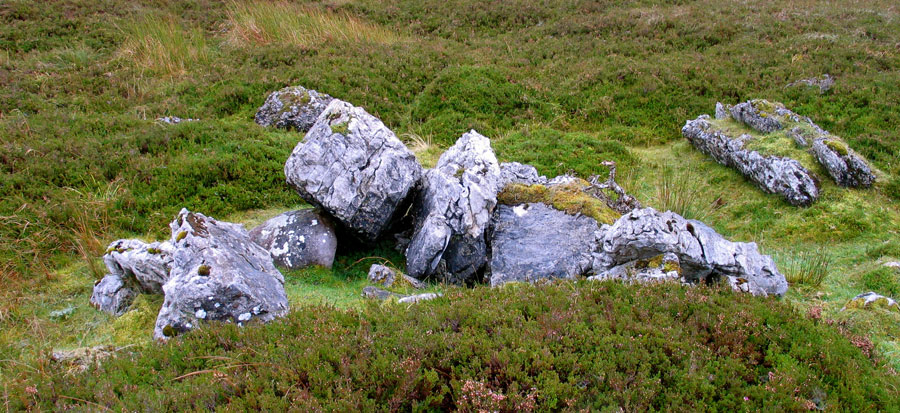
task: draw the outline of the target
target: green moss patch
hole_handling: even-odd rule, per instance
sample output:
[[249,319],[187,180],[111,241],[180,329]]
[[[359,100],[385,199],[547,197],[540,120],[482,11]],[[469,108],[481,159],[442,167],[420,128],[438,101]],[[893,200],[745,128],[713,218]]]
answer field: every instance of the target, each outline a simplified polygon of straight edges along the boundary
[[578,179],[570,184],[552,186],[515,184],[507,185],[498,195],[498,203],[506,205],[518,205],[524,203],[543,203],[572,215],[580,214],[591,217],[603,224],[612,224],[622,215],[607,206],[606,203],[584,192],[583,189],[590,184],[582,179]]
[[347,135],[349,131],[349,122],[341,122],[336,124],[330,125],[331,132],[336,134]]

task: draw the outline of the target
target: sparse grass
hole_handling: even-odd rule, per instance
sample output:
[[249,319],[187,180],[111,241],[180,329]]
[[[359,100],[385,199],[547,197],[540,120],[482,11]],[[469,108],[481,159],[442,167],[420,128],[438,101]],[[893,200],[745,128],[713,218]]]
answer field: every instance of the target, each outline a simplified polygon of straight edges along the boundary
[[780,271],[784,274],[789,284],[795,287],[806,286],[815,288],[819,287],[829,274],[831,265],[831,261],[826,250],[820,247],[814,250],[790,250],[776,254],[776,262]]
[[717,205],[717,201],[707,202],[704,195],[704,187],[701,179],[689,170],[682,168],[675,168],[667,165],[662,168],[659,182],[655,186],[656,192],[651,205],[662,211],[672,211],[686,218],[705,221]]
[[363,21],[346,13],[336,13],[324,11],[308,6],[282,1],[233,1],[228,4],[227,14],[228,18],[228,42],[236,47],[252,47],[268,45],[275,43],[296,46],[308,49],[313,49],[327,42],[355,42],[385,44],[395,43],[400,40],[400,36],[389,30]]
[[125,39],[118,51],[118,58],[123,64],[134,65],[139,72],[147,71],[147,75],[178,76],[183,75],[191,68],[208,64],[210,51],[204,35],[199,29],[182,27],[182,23],[173,17],[155,15],[151,14],[134,20],[122,23],[121,29],[124,33]]

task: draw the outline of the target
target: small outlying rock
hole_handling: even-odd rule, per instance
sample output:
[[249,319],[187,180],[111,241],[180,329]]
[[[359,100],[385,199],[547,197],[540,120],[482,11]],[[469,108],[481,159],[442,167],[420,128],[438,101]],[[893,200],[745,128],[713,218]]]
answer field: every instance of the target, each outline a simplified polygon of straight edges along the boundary
[[391,292],[372,286],[367,286],[363,288],[362,294],[361,294],[363,298],[372,299],[382,300],[386,300],[392,297],[400,297],[402,295]]
[[696,220],[688,220],[672,212],[658,212],[651,208],[642,208],[626,214],[604,232],[601,259],[595,263],[595,272],[600,274],[617,266],[639,260],[646,260],[669,254],[677,256],[681,276],[687,281],[692,283],[716,281],[725,277],[733,277],[743,279],[756,286],[748,286],[749,291],[763,291],[767,294],[782,295],[786,292],[788,285],[784,276],[779,273],[771,257],[760,254],[755,243],[732,242],[725,239],[711,228]]
[[534,282],[540,279],[569,278],[587,274],[592,269],[593,253],[599,249],[598,239],[601,231],[596,220],[584,215],[571,215],[541,203],[528,203],[515,206],[499,205],[495,211],[491,238],[490,285],[495,286],[514,281]]
[[90,367],[113,355],[121,349],[109,345],[105,346],[84,347],[66,350],[60,350],[54,349],[51,354],[50,360],[55,363],[66,365],[70,367],[72,372],[81,372],[86,370]]
[[133,288],[127,285],[120,274],[108,274],[94,285],[92,294],[90,298],[91,305],[101,311],[117,316],[124,314],[137,296],[138,292]]
[[299,269],[314,265],[332,268],[337,246],[337,239],[333,225],[328,218],[311,209],[303,209],[286,212],[266,221],[249,232],[250,239],[257,244],[269,251],[276,265],[289,269]]
[[200,214],[183,209],[170,225],[174,248],[171,276],[163,287],[165,299],[157,319],[153,335],[158,339],[166,339],[196,327],[201,320],[215,320],[242,324],[252,320],[269,321],[288,312],[288,301],[283,287],[284,277],[274,266],[268,252],[252,241],[241,225],[218,221]]
[[373,286],[368,286],[363,288],[362,297],[368,299],[372,299],[384,301],[392,298],[396,298],[398,303],[416,303],[429,300],[442,296],[440,293],[427,293],[412,295],[403,295],[384,290]]
[[700,151],[711,156],[721,164],[735,168],[766,192],[780,194],[791,204],[797,206],[809,206],[818,199],[819,189],[816,177],[794,159],[776,156],[764,156],[755,151],[744,149],[744,142],[750,136],[733,138],[712,127],[706,114],[695,119],[687,122],[682,130],[682,134]]
[[255,116],[255,123],[265,127],[274,126],[281,129],[294,130],[305,134],[313,125],[319,116],[333,99],[331,96],[300,86],[285,87],[270,94],[264,103],[258,110]]
[[182,118],[175,116],[167,116],[165,117],[161,117],[156,119],[157,122],[167,124],[178,124],[182,122],[190,122],[200,120],[198,119],[186,118]]
[[368,274],[368,281],[379,284],[385,287],[390,287],[396,283],[404,283],[408,284],[414,288],[418,289],[426,287],[424,283],[414,278],[400,272],[385,265],[379,264],[373,264],[370,268]]
[[858,295],[849,301],[842,310],[850,308],[860,309],[867,308],[883,308],[896,311],[900,311],[900,307],[896,301],[892,299],[873,292],[867,292]]
[[327,212],[341,225],[363,241],[375,241],[393,220],[398,208],[406,201],[412,189],[421,176],[422,169],[412,152],[379,120],[362,109],[345,102],[335,99],[326,107],[304,138],[294,149],[285,166],[285,174],[288,182],[305,200]]
[[406,251],[407,269],[412,277],[421,279],[426,277],[435,276],[445,282],[460,284],[470,280],[487,262],[485,232],[497,201],[497,193],[500,189],[500,168],[488,139],[473,130],[464,135],[441,156],[435,168],[427,171],[424,175],[415,208],[416,228]]
[[897,269],[900,269],[900,262],[896,261],[889,261],[891,262],[886,262],[882,264],[885,268],[886,267]]
[[835,80],[833,77],[828,74],[824,74],[824,75],[817,77],[802,79],[789,83],[786,87],[801,86],[814,87],[819,89],[820,92],[825,92],[829,90],[834,86]]

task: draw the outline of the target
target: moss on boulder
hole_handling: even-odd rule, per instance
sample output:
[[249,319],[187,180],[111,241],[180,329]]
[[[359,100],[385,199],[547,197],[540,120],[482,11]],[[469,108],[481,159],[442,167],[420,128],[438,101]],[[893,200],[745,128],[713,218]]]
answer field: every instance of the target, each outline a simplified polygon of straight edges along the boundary
[[507,185],[498,195],[498,203],[506,205],[517,205],[525,203],[543,203],[572,215],[580,214],[591,217],[601,224],[612,224],[622,215],[607,206],[605,202],[584,192],[583,189],[590,185],[586,180],[576,178],[572,182],[565,184],[548,186],[537,184],[533,185],[515,184]]

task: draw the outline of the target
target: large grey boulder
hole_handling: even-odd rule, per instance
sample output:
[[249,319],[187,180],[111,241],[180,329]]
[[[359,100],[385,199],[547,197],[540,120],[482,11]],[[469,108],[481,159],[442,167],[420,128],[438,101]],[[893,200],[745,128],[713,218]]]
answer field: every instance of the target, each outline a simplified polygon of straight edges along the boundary
[[159,242],[147,243],[134,239],[122,239],[112,242],[109,246],[103,259],[109,273],[120,276],[124,281],[132,281],[144,293],[161,293],[163,284],[168,280],[174,248],[172,244],[167,242]]
[[820,138],[813,141],[811,151],[820,164],[825,168],[838,185],[846,187],[869,187],[875,182],[875,176],[865,161],[842,142],[828,138]]
[[602,273],[617,266],[639,260],[646,260],[669,254],[677,255],[681,276],[687,281],[693,283],[717,281],[726,277],[733,277],[754,285],[748,291],[763,291],[767,294],[782,295],[786,292],[788,285],[785,278],[777,269],[771,257],[759,253],[755,243],[730,242],[704,223],[694,220],[688,220],[672,212],[658,212],[650,207],[635,210],[623,216],[605,231],[602,242],[602,259],[594,264],[596,273]]
[[134,288],[125,282],[119,274],[108,274],[94,285],[93,291],[90,300],[91,305],[100,310],[111,314],[117,316],[124,314],[128,309],[138,294]]
[[266,221],[249,232],[250,239],[257,244],[269,251],[276,265],[289,269],[299,269],[314,265],[332,268],[337,246],[337,239],[334,228],[329,218],[318,213],[312,209],[302,209],[286,212]]
[[602,233],[598,223],[592,218],[582,215],[571,215],[540,203],[527,203],[515,206],[499,205],[495,210],[491,236],[490,285],[495,286],[514,281],[532,282],[543,279],[572,278],[590,273]]
[[696,119],[688,121],[682,129],[682,134],[700,151],[712,157],[721,164],[735,168],[764,191],[781,195],[791,204],[797,206],[808,206],[817,200],[819,193],[818,183],[815,176],[794,159],[776,156],[764,156],[755,151],[744,149],[744,141],[751,138],[747,135],[733,138],[712,127],[708,115],[702,115]]
[[215,320],[242,324],[252,320],[269,321],[288,312],[288,301],[283,287],[284,277],[274,266],[268,251],[251,241],[247,233],[241,225],[218,221],[200,214],[183,209],[170,225],[172,237],[171,242],[175,245],[170,278],[163,286],[165,299],[156,321],[154,336],[158,339],[165,339],[197,327],[201,320]]
[[411,190],[421,177],[421,168],[412,152],[379,120],[360,107],[335,99],[325,109],[302,141],[294,149],[285,166],[286,181],[308,202],[324,210],[362,241],[375,241],[391,223],[398,209],[406,200]]
[[294,130],[304,133],[310,129],[322,112],[333,99],[332,96],[299,86],[283,88],[270,94],[264,103],[258,110],[255,116],[255,122],[264,127],[274,126],[281,129]]
[[415,207],[416,229],[406,250],[407,270],[412,277],[423,278],[435,275],[443,281],[457,284],[466,282],[487,263],[485,233],[497,201],[497,193],[500,189],[500,168],[488,139],[473,130],[465,134],[441,156],[436,166],[425,173]]

